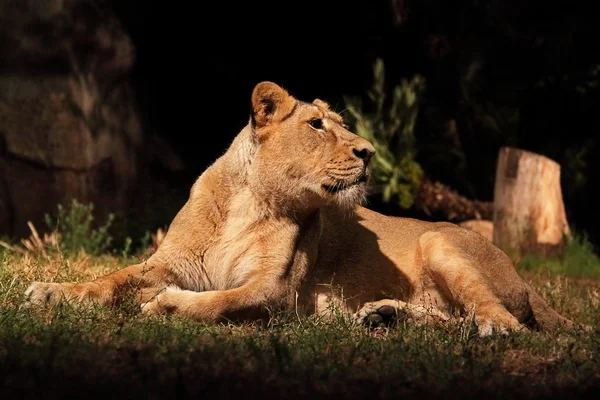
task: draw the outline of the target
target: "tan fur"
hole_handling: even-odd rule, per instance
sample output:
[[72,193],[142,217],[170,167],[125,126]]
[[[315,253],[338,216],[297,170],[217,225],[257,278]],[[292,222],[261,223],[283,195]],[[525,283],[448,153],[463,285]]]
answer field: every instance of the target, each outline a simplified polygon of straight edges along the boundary
[[523,329],[525,324],[531,327],[548,328],[572,324],[548,306],[517,274],[509,258],[482,236],[450,223],[435,223],[385,216],[360,206],[369,174],[368,163],[375,150],[370,143],[347,130],[341,117],[320,99],[308,104],[297,100],[276,84],[264,81],[256,86],[251,95],[252,119],[236,137],[227,151],[200,176],[192,187],[189,199],[174,219],[159,249],[147,261],[85,283],[33,283],[26,292],[30,304],[56,301],[62,296],[82,301],[91,299],[105,304],[113,302],[122,288],[131,285],[141,289],[140,301],[145,312],[176,312],[198,320],[212,322],[227,318],[254,318],[262,315],[266,307],[285,307],[305,314],[318,313],[327,314],[334,303],[361,321],[393,304],[397,311],[414,317],[415,321],[445,320],[472,313],[482,335]]

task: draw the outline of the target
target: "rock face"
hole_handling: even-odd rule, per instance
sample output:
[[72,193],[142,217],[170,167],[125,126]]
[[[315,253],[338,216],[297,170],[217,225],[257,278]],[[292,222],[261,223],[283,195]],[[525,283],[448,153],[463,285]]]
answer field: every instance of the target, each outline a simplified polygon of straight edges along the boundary
[[[28,234],[27,221],[32,220],[36,225],[41,222],[43,215],[54,211],[58,203],[67,204],[72,197],[84,202],[93,202],[99,215],[125,210],[131,204],[134,189],[142,172],[151,161],[155,141],[144,134],[141,118],[128,79],[136,55],[131,41],[116,17],[104,3],[90,0],[0,0],[0,235],[20,236]],[[179,160],[172,160],[176,167]]]

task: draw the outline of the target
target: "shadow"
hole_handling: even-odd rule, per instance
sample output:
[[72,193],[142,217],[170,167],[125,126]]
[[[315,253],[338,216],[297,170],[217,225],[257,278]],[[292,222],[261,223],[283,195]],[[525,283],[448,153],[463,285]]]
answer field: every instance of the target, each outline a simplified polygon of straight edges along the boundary
[[324,295],[333,295],[342,299],[349,310],[357,310],[366,302],[384,299],[395,299],[406,301],[415,292],[408,277],[396,267],[395,263],[387,256],[382,248],[383,244],[388,252],[393,250],[398,242],[393,234],[386,239],[378,236],[368,225],[374,221],[367,221],[360,215],[355,213],[351,215],[336,209],[327,208],[323,210],[324,216],[323,234],[320,241],[318,256],[314,266],[314,277],[306,286],[302,292],[306,304],[312,304],[305,296]]
[[362,307],[366,302],[387,299],[408,300],[415,291],[406,274],[402,273],[379,246],[383,239],[389,252],[398,242],[392,234],[386,239],[381,238],[365,224],[361,216],[325,206],[305,222],[295,246],[295,255],[288,266],[282,278],[281,285],[287,285],[287,297],[276,303],[260,304],[231,312],[224,316],[223,321],[249,322],[261,320],[263,324],[272,316],[280,312],[286,313],[293,312],[306,316],[315,313],[317,309],[316,305],[327,297],[337,306],[343,306],[352,313]]

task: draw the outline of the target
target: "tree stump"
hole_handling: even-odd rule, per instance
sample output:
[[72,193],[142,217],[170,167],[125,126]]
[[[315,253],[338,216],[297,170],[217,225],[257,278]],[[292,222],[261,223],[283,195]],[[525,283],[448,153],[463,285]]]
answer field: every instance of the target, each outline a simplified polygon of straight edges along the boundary
[[510,256],[517,259],[527,254],[534,254],[544,256],[561,256],[564,250],[565,238],[570,235],[560,184],[560,165],[551,159],[531,152],[509,147],[504,147],[499,150],[494,193],[494,221],[493,242]]

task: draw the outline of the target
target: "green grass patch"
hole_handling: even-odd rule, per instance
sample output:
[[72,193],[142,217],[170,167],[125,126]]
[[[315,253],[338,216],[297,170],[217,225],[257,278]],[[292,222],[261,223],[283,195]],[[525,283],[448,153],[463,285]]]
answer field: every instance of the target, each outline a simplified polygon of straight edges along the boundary
[[524,256],[517,264],[517,270],[538,273],[548,273],[552,275],[564,275],[575,278],[600,278],[600,257],[596,254],[592,245],[584,234],[574,233],[571,240],[567,245],[564,254],[561,258],[555,257],[542,257],[530,255]]

